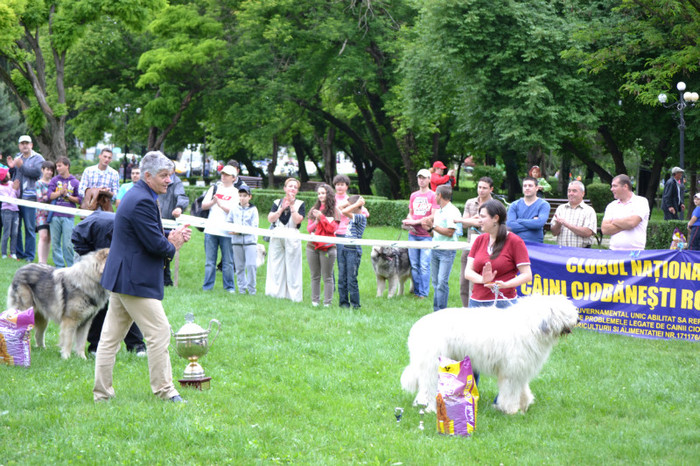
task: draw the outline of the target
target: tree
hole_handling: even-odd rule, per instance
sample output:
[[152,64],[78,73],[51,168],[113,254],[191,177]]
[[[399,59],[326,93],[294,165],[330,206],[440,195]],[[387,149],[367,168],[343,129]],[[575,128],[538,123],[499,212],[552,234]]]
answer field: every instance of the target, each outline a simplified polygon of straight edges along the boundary
[[66,101],[65,76],[66,57],[68,52],[84,34],[88,26],[106,16],[133,28],[141,28],[153,12],[163,8],[165,0],[124,0],[117,2],[111,0],[37,1],[8,0],[0,10],[0,24],[7,26],[0,29],[0,56],[8,60],[10,71],[0,67],[0,77],[17,99],[31,129],[36,133],[40,149],[44,156],[50,159],[66,154],[65,127],[69,109]]
[[[4,84],[0,81],[0,154],[6,156],[17,152],[17,145],[18,137],[25,132],[25,126],[16,110],[15,104],[11,102],[8,93]],[[3,159],[0,163],[5,163]]]
[[[412,19],[413,12],[400,2],[390,5],[386,2],[332,2],[269,0],[257,2],[242,2],[236,16],[238,35],[236,58],[239,72],[230,79],[229,88],[248,91],[247,102],[241,102],[243,108],[255,108],[260,121],[279,121],[275,137],[294,139],[283,132],[292,128],[301,108],[306,119],[324,121],[326,129],[317,133],[324,142],[326,158],[334,154],[341,140],[357,164],[362,167],[364,160],[387,173],[391,182],[392,195],[402,196],[406,157],[410,157],[411,134],[400,134],[396,122],[386,110],[388,102],[393,96],[395,82],[395,41],[401,24]],[[328,127],[334,127],[335,137],[328,139]],[[236,106],[236,118],[240,118],[241,107]],[[250,112],[243,112],[246,118],[251,118]],[[317,125],[310,124],[305,131]],[[369,185],[361,183],[363,189]]]

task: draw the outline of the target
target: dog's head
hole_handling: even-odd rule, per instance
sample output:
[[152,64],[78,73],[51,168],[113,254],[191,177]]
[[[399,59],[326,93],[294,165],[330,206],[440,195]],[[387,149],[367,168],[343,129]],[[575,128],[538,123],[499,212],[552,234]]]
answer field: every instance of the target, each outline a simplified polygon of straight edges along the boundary
[[385,261],[390,262],[394,260],[398,257],[398,252],[397,248],[395,248],[388,246],[374,246],[372,249],[372,257],[376,258],[380,258]]
[[104,248],[98,250],[94,252],[95,266],[97,270],[99,276],[101,277],[104,271],[109,252],[109,248]]
[[537,299],[543,313],[542,319],[539,326],[540,330],[545,334],[557,337],[570,334],[579,321],[579,317],[578,310],[571,300],[565,296],[559,295],[552,295],[548,296],[543,296],[533,297],[533,299]]

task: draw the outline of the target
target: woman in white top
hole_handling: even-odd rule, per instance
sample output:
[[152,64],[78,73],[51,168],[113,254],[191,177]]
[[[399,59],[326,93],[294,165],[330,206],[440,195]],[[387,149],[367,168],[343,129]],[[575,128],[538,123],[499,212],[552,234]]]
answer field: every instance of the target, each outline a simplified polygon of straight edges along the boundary
[[[295,302],[301,302],[303,297],[302,270],[302,255],[301,240],[288,235],[287,239],[271,237],[267,259],[265,294],[270,296],[289,299]],[[296,232],[305,216],[305,205],[303,201],[295,199],[301,184],[298,179],[288,177],[284,186],[285,197],[274,202],[268,215],[268,221],[273,225],[276,231]]]
[[216,269],[218,250],[221,249],[222,263],[223,286],[226,291],[235,292],[234,270],[233,265],[231,239],[227,229],[221,225],[226,223],[226,218],[230,210],[239,203],[238,189],[233,186],[233,182],[237,174],[237,168],[227,165],[221,170],[221,183],[210,188],[202,202],[202,210],[211,210],[204,230],[205,236],[204,240],[206,261],[205,266],[205,275],[203,287],[205,291],[213,289],[216,277]]

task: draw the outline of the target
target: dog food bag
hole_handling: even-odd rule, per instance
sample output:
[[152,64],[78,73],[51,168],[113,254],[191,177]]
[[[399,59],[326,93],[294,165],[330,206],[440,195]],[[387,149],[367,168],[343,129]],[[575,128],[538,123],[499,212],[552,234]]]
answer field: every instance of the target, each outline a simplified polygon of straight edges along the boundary
[[475,381],[469,357],[467,356],[462,362],[440,357],[438,373],[437,418],[437,428],[439,434],[470,436],[475,430],[479,395]]
[[32,307],[25,311],[13,310],[6,310],[0,314],[0,364],[6,364],[12,366],[20,366],[29,367],[31,359],[30,350],[30,344],[31,330],[34,325],[34,311]]

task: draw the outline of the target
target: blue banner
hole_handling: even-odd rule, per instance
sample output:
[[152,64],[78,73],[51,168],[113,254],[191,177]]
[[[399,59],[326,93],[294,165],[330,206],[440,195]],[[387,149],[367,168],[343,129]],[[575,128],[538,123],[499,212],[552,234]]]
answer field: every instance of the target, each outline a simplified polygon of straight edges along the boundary
[[581,321],[579,326],[597,331],[646,338],[691,340],[700,342],[700,251],[649,250],[641,251],[617,251],[597,249],[571,248],[531,243],[527,243],[533,275],[532,283],[520,286],[519,294],[560,294],[570,297],[579,308]]

